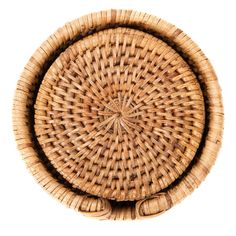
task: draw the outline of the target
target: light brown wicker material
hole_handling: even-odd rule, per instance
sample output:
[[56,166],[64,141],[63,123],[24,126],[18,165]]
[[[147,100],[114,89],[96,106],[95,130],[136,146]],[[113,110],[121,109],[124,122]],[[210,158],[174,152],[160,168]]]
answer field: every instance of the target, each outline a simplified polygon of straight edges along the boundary
[[132,219],[153,216],[164,212],[180,201],[195,189],[206,176],[214,162],[221,143],[223,124],[223,111],[220,90],[214,71],[205,56],[193,41],[176,27],[158,18],[139,12],[120,10],[112,10],[91,14],[67,24],[47,39],[30,59],[23,72],[17,86],[13,111],[14,129],[18,146],[30,171],[44,188],[64,204],[85,214],[103,219]]

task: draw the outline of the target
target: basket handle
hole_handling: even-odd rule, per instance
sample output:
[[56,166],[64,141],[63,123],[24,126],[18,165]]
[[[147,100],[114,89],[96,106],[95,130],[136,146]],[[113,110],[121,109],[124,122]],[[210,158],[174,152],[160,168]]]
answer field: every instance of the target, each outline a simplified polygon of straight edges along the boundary
[[86,196],[82,196],[82,201],[80,201],[80,206],[79,204],[78,210],[83,214],[87,216],[94,217],[101,219],[105,219],[109,218],[110,215],[112,210],[111,211],[111,206],[108,200],[102,198],[98,198],[91,195],[84,195]]
[[148,198],[141,200],[137,201],[135,208],[136,217],[140,219],[143,218],[151,217],[159,215],[170,209],[173,204],[171,198],[168,193],[158,193]]

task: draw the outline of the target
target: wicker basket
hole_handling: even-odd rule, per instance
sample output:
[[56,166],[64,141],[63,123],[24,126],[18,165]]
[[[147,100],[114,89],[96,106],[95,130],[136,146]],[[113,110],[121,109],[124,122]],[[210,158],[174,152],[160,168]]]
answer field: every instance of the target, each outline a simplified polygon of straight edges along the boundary
[[65,205],[87,215],[103,219],[131,219],[144,218],[165,212],[192,192],[203,180],[214,163],[221,143],[223,124],[223,112],[220,89],[213,68],[203,53],[193,41],[179,29],[159,18],[142,13],[124,10],[110,10],[84,16],[65,25],[48,38],[32,56],[26,66],[17,85],[13,111],[13,125],[18,147],[28,168],[43,188]]

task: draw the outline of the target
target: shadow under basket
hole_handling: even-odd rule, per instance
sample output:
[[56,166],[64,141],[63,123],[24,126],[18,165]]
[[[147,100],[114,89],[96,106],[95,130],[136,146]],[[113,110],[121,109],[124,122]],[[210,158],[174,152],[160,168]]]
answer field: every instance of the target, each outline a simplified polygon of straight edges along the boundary
[[125,10],[109,10],[84,16],[65,25],[48,38],[37,50],[29,60],[18,82],[13,106],[13,126],[18,147],[29,170],[43,188],[65,205],[86,215],[103,219],[138,219],[158,215],[169,209],[188,195],[202,182],[214,163],[221,143],[223,124],[223,113],[221,93],[215,73],[210,63],[198,46],[181,30],[161,19],[144,13]]

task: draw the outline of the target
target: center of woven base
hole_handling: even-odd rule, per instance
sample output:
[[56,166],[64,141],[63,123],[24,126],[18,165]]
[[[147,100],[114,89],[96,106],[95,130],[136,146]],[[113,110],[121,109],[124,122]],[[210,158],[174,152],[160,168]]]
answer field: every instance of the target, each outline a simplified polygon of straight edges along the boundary
[[39,142],[47,158],[55,168],[73,187],[97,196],[118,201],[128,201],[143,199],[166,188],[182,175],[195,155],[199,145],[204,125],[204,105],[200,87],[192,71],[182,58],[170,47],[161,40],[141,31],[125,28],[116,28],[99,32],[80,40],[65,50],[50,67],[41,84],[35,106],[35,131]]
[[122,135],[123,132],[131,133],[133,128],[134,129],[138,129],[138,116],[142,114],[138,110],[138,106],[137,106],[132,102],[132,98],[127,98],[127,96],[123,98],[120,94],[119,98],[111,99],[110,99],[108,103],[103,106],[105,107],[104,111],[98,112],[98,114],[102,116],[101,119],[101,123],[98,127],[104,127],[109,131],[107,132],[113,133],[116,135]]

